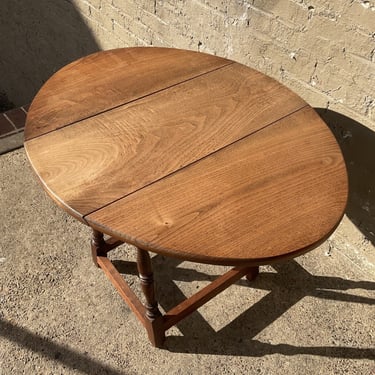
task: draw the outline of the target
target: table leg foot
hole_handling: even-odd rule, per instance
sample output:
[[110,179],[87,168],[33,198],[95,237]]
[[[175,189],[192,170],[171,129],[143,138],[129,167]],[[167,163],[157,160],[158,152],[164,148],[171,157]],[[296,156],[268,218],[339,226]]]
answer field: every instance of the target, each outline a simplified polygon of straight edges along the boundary
[[248,273],[246,275],[246,279],[249,281],[254,281],[258,275],[259,273],[259,266],[255,266],[250,268]]
[[164,326],[163,319],[162,315],[157,318],[152,320],[149,320],[149,324],[146,324],[146,328],[149,340],[153,346],[159,348],[163,347],[163,346],[165,339],[165,331]]

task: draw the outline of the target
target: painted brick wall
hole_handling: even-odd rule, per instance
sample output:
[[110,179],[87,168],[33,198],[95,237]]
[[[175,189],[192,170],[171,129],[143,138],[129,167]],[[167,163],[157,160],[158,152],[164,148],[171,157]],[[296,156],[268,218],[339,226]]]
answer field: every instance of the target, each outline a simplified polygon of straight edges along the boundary
[[17,105],[28,103],[46,79],[63,65],[94,50],[139,45],[170,46],[207,52],[230,58],[255,68],[277,79],[295,91],[313,106],[332,109],[345,115],[375,130],[375,0],[158,0],[41,0],[30,2],[22,0],[1,0],[0,25],[0,43],[2,50],[0,57],[0,90],[8,94],[10,100]]
[[96,38],[100,48],[105,49],[123,46],[143,45],[170,46],[207,52],[230,58],[260,70],[282,82],[300,95],[313,106],[332,109],[348,116],[375,130],[375,2],[362,0],[219,0],[141,0],[137,1],[119,0],[72,0]]
[[77,11],[72,3],[66,0],[0,0],[0,100],[3,92],[16,107],[29,103],[40,87],[51,75],[64,65],[73,60],[97,50],[98,46],[94,37],[83,20],[87,19]]

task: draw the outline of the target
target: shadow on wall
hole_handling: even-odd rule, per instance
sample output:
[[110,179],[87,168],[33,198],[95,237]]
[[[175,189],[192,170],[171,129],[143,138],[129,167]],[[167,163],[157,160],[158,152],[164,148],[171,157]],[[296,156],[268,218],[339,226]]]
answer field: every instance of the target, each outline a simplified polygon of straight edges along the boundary
[[375,245],[375,134],[372,130],[349,118],[333,111],[320,108],[316,108],[317,112],[330,127],[337,139],[343,153],[346,162],[349,178],[349,199],[346,213],[351,220],[371,242]]
[[57,70],[68,63],[78,58],[98,50],[99,48],[93,36],[75,7],[67,0],[52,1],[48,0],[29,1],[19,0],[1,0],[0,23],[0,43],[1,47],[0,68],[0,92],[4,92],[15,106],[19,106],[30,102],[43,83]]

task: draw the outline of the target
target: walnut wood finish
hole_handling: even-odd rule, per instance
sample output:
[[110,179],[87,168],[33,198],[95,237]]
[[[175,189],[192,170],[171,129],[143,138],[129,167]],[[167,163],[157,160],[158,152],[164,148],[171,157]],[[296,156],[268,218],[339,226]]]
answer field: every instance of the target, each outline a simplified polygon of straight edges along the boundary
[[239,265],[259,262],[266,264],[287,256],[312,245],[329,236],[343,214],[347,195],[347,182],[345,169],[339,147],[326,126],[311,108],[306,107],[272,125],[194,163],[163,179],[121,199],[87,216],[86,220],[97,228],[143,248],[193,261],[215,264]]
[[[317,246],[334,231],[344,212],[348,193],[346,169],[340,150],[332,134],[312,108],[296,95],[273,79],[242,65],[226,59],[194,52],[159,48],[129,48],[96,53],[72,63],[58,72],[43,86],[30,107],[25,128],[25,148],[32,166],[47,193],[60,207],[94,229],[91,245],[94,263],[102,269],[147,330],[151,343],[160,347],[165,339],[165,331],[243,276],[252,282],[259,272],[258,266],[294,257]],[[162,316],[156,300],[150,259],[148,251],[199,262],[237,266]],[[142,304],[106,256],[109,251],[124,242],[132,243],[139,248],[137,263],[146,304]],[[114,237],[104,241],[103,232]]]
[[137,264],[142,290],[145,296],[146,300],[145,306],[147,311],[146,310],[146,315],[151,321],[161,315],[157,305],[156,297],[155,296],[153,276],[150,257],[147,251],[138,248],[137,253]]
[[94,229],[93,232],[91,241],[91,245],[92,257],[94,263],[98,268],[97,257],[98,256],[104,255],[106,254],[105,250],[106,244],[104,240],[104,236],[103,233],[98,231]]
[[167,330],[206,303],[218,294],[227,288],[249,272],[251,269],[246,267],[242,268],[238,267],[232,269],[212,282],[204,288],[189,298],[188,298],[167,312],[164,317],[165,319],[164,328]]
[[98,256],[97,261],[99,266],[104,272],[108,278],[116,288],[120,295],[144,326],[147,328],[147,323],[146,310],[138,298],[122,277],[108,258],[103,256]]
[[259,273],[259,266],[254,266],[256,267],[251,267],[250,266],[249,271],[246,275],[246,279],[251,282],[255,280]]
[[25,129],[25,141],[30,139],[99,113],[132,101],[221,67],[231,62],[225,59],[195,52],[164,48],[138,48],[118,49],[95,53],[71,63],[60,70],[48,80],[33,100],[27,118],[27,125]]
[[239,64],[232,64],[131,103],[106,112],[26,142],[25,146],[34,168],[52,196],[64,204],[69,212],[84,216],[96,210],[159,180],[172,173],[255,132],[306,105],[302,100],[272,79]]
[[142,290],[146,300],[145,304],[146,312],[146,316],[149,322],[146,326],[149,338],[152,344],[157,347],[161,346],[165,338],[164,334],[165,330],[163,326],[163,318],[158,308],[158,304],[156,299],[154,285],[153,275],[150,256],[147,251],[141,249],[137,249],[137,264]]
[[122,242],[124,241],[118,240],[112,237],[107,240],[104,240],[104,236],[102,232],[93,229],[93,232],[91,242],[91,248],[93,261],[96,266],[98,266],[97,256],[106,256],[107,253],[111,250],[124,243]]
[[[97,256],[95,261],[97,265],[101,267],[106,275],[118,291],[120,295],[136,315],[146,329],[151,343],[156,347],[162,347],[165,340],[165,332],[170,328],[175,325],[245,275],[249,281],[253,281],[259,273],[259,267],[237,267],[230,270],[212,282],[200,291],[189,297],[163,315],[159,311],[154,288],[154,284],[151,260],[147,251],[141,249],[137,249],[137,265],[142,289],[146,301],[143,305],[108,258],[104,255]],[[93,254],[97,253],[104,254],[123,242],[111,238],[106,241],[103,238],[103,234],[98,231],[94,231],[92,242]]]

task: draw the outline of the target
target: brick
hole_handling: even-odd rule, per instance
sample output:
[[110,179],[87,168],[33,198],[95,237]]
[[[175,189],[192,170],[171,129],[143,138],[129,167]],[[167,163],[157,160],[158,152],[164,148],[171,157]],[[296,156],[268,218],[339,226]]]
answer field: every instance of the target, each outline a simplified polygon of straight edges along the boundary
[[349,2],[345,11],[341,13],[341,22],[349,28],[353,28],[358,29],[368,35],[374,33],[375,15],[375,1],[371,7],[365,8],[358,2]]
[[[30,93],[35,93],[45,79],[42,73],[53,65],[57,70],[59,62],[64,61],[64,52],[55,47],[62,46],[69,39],[69,49],[83,51],[90,37],[83,38],[82,20],[101,49],[140,45],[168,46],[202,51],[234,59],[257,69],[283,82],[309,101],[337,108],[361,120],[363,124],[375,128],[372,100],[374,95],[373,84],[375,65],[374,2],[370,1],[368,7],[362,6],[360,1],[324,0],[233,0],[141,0],[136,2],[129,0],[70,0],[70,2],[48,2],[48,13],[57,16],[57,23],[62,17],[56,15],[77,12],[76,16],[64,17],[64,41],[58,36],[51,38],[41,38],[42,42],[32,45],[35,58],[49,50],[55,51],[56,59],[41,59],[37,69],[26,67],[17,76],[17,81],[22,82],[22,91],[28,93],[29,97],[22,97],[14,91],[13,85],[7,84],[12,98],[20,96],[23,103],[31,99]],[[13,22],[23,26],[23,17],[36,26],[41,19],[38,13],[31,10],[22,14],[11,9],[0,14],[0,19],[8,28],[12,26],[9,20],[13,17]],[[7,47],[18,60],[27,59],[29,47],[12,46],[0,34],[0,42]],[[0,69],[7,73],[15,60],[6,55],[0,61]],[[13,0],[16,4],[22,0]]]
[[15,132],[15,128],[8,120],[3,114],[0,114],[0,136],[2,136],[11,132]]
[[102,6],[102,0],[90,0],[88,1],[89,0],[85,1],[89,6],[94,8],[100,10]]
[[308,19],[309,12],[307,6],[303,7],[300,3],[297,3],[290,1],[266,0],[255,0],[252,2],[252,6],[254,9],[258,9],[271,16],[279,18],[290,25],[298,28],[306,24],[306,22]]
[[25,112],[26,114],[29,110],[30,106],[30,104],[25,104],[27,105],[23,105],[22,108]]
[[21,109],[23,108],[17,108],[6,112],[5,115],[7,116],[17,129],[19,129],[24,128],[26,119],[26,113]]

